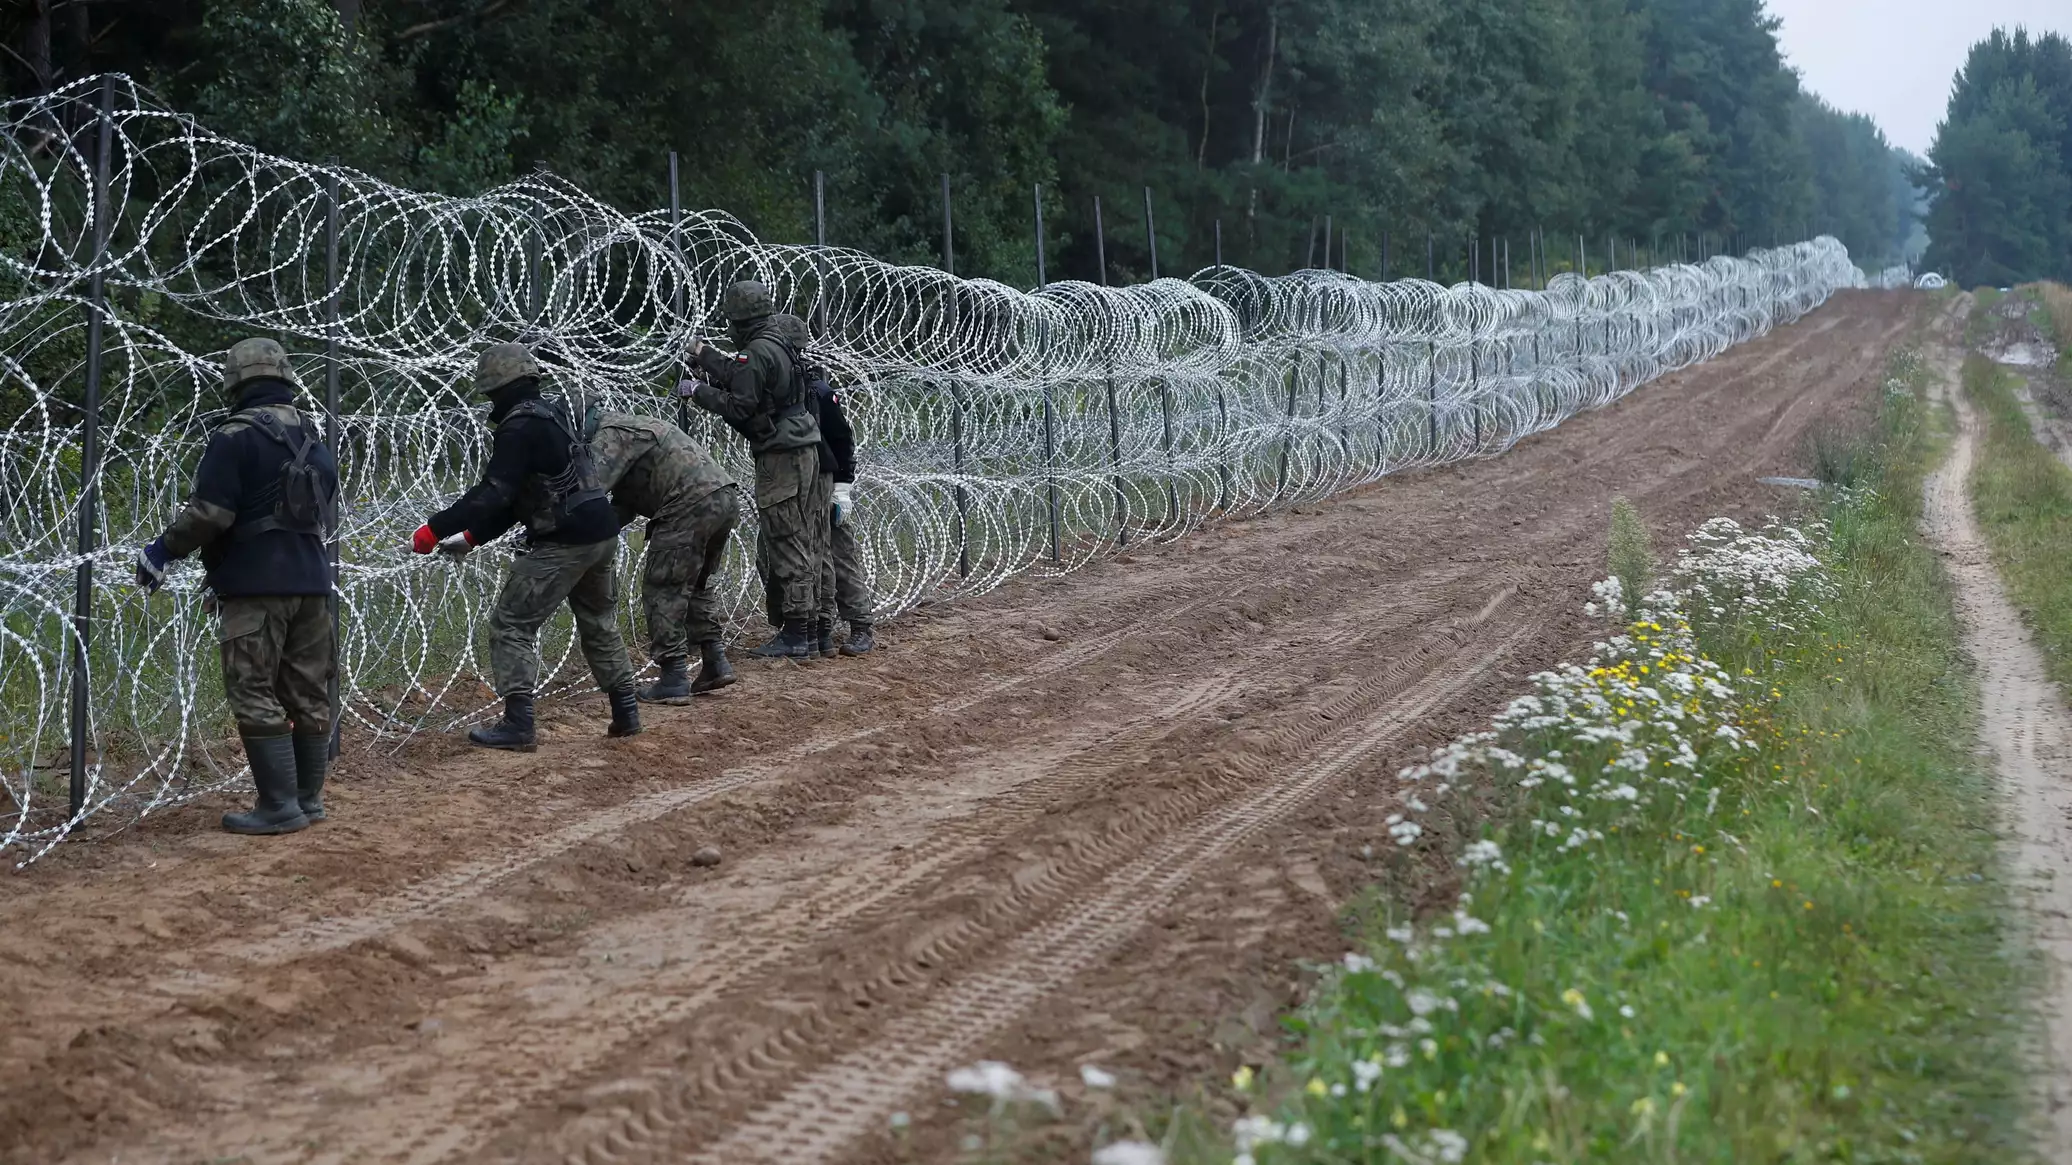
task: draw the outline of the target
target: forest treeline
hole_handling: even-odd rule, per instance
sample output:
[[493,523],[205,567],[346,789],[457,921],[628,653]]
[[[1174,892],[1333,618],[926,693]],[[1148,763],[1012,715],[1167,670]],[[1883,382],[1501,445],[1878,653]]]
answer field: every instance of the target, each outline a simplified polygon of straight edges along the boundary
[[1585,237],[1593,269],[1607,257],[1674,258],[1834,233],[1866,269],[1898,260],[1916,223],[1907,161],[1869,121],[1825,106],[1785,66],[1759,0],[625,0],[17,0],[0,19],[10,94],[37,93],[99,71],[124,70],[219,131],[293,158],[342,160],[400,184],[471,193],[542,165],[625,209],[664,203],[668,150],[681,151],[685,205],[725,208],[773,241],[811,239],[813,171],[826,172],[829,241],[902,261],[937,262],[942,228],[940,175],[951,176],[959,273],[1033,283],[1032,187],[1044,187],[1051,277],[1096,278],[1092,200],[1103,199],[1108,277],[1121,282],[1149,276],[1143,189],[1153,191],[1160,270],[1171,275],[1224,260],[1272,273],[1328,262],[1367,276],[1388,275],[1425,274],[1427,234],[1441,279],[1465,277],[1473,238],[1488,280],[1491,240],[1504,240],[1522,282],[1530,232],[1543,229],[1559,262]]
[[1927,222],[1933,242],[1925,262],[1965,285],[2008,285],[2046,279],[2072,283],[2072,41],[2056,33],[2033,36],[2020,29],[1997,32],[1973,48],[1954,85],[1948,112],[1930,152],[1933,203]]

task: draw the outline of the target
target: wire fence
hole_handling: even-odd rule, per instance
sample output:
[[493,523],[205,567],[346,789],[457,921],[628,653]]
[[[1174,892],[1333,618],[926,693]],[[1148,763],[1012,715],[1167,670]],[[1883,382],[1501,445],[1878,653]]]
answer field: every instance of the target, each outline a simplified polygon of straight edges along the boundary
[[[222,348],[243,334],[274,334],[290,346],[312,411],[329,418],[342,469],[340,701],[349,743],[379,747],[479,718],[491,704],[483,619],[512,548],[500,542],[459,563],[407,553],[409,532],[474,480],[489,434],[465,386],[481,345],[517,338],[536,348],[554,386],[611,409],[678,417],[745,481],[747,452],[728,430],[684,408],[671,391],[693,339],[722,328],[715,305],[728,282],[756,277],[808,321],[860,434],[855,529],[884,615],[989,590],[1022,573],[1068,573],[1128,542],[1173,539],[1203,523],[1321,498],[1399,471],[1486,456],[1802,315],[1865,277],[1832,238],[1688,265],[1555,278],[1536,292],[1407,280],[1378,283],[1317,269],[1275,277],[1223,266],[1126,288],[1057,281],[1030,291],[834,248],[767,244],[721,211],[624,213],[545,173],[466,199],[400,189],[352,169],[279,159],[214,134],[115,76],[0,106],[0,226],[27,236],[0,255],[0,336],[0,849],[34,861],[90,817],[116,827],[238,781],[244,765],[215,683],[215,635],[197,566],[178,567],[157,596],[128,585],[132,555],[175,514],[209,431],[227,404],[218,390]],[[737,634],[762,624],[751,524],[737,539],[720,580]],[[589,687],[565,618],[542,638],[552,698]],[[622,578],[637,577],[638,538],[621,542]]]

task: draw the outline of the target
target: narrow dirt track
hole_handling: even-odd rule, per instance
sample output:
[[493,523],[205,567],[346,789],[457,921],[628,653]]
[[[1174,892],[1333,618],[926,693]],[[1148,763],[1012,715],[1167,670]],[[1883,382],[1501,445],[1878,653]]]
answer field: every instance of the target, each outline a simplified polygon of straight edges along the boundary
[[[2051,675],[2044,656],[2002,580],[1975,514],[1969,483],[1980,453],[1985,423],[1962,387],[1964,319],[1972,309],[1970,295],[1960,296],[1942,322],[1934,357],[1940,396],[1952,405],[1958,432],[1948,457],[1929,480],[1925,492],[1925,528],[1931,542],[1946,558],[1966,652],[1977,668],[1980,684],[1980,741],[1990,755],[2007,803],[2007,855],[2014,872],[2030,940],[2043,955],[2040,1006],[2042,1030],[2032,1034],[2041,1069],[2033,1078],[2041,1122],[2040,1155],[2047,1162],[2072,1162],[2072,781],[2072,714]],[[2046,426],[2037,425],[2038,433],[2066,459],[2065,447],[2048,440]],[[2033,424],[2043,418],[2032,401],[2023,400]]]
[[[476,755],[452,739],[417,742],[393,760],[356,759],[338,779],[331,823],[290,839],[255,842],[214,833],[211,808],[182,811],[105,842],[73,845],[6,883],[0,942],[0,1152],[9,1161],[820,1162],[954,1159],[956,1124],[937,1102],[944,1071],[983,1055],[1063,1079],[1085,1060],[1121,1071],[1134,1087],[1177,1090],[1261,1040],[1304,984],[1298,961],[1336,955],[1340,907],[1368,879],[1403,760],[1486,715],[1588,634],[1575,607],[1600,566],[1608,497],[1631,496],[1665,541],[1714,513],[1754,516],[1787,502],[1754,478],[1800,470],[1806,429],[1859,409],[1919,302],[1906,294],[1848,293],[1800,323],[1484,463],[1392,480],[1327,504],[1219,529],[900,623],[884,655],[799,669],[756,669],[722,698],[653,712],[647,735],[607,744],[596,706],[560,710],[538,755]],[[903,1146],[882,1132],[895,1109],[918,1114]],[[708,842],[726,850],[722,867],[694,868],[689,855]]]

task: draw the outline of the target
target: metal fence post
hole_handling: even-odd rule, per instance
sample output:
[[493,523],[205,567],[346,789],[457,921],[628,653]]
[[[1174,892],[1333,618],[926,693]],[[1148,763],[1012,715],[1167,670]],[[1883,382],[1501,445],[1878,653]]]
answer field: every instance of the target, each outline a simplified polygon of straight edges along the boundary
[[1381,251],[1380,281],[1387,282],[1389,278],[1391,250],[1391,233],[1385,230],[1382,233]]
[[815,280],[815,295],[814,310],[816,335],[824,336],[827,328],[825,269],[819,250],[824,250],[827,245],[825,206],[825,174],[817,169],[814,173],[814,207],[816,252],[813,265]]
[[1107,405],[1111,445],[1111,463],[1112,481],[1116,496],[1117,526],[1117,545],[1128,545],[1128,502],[1121,470],[1119,417],[1117,403],[1117,389],[1113,372],[1112,356],[1108,362],[1106,379]]
[[77,527],[78,564],[75,595],[70,724],[69,816],[76,820],[85,808],[87,739],[90,716],[88,657],[91,638],[93,572],[91,554],[97,549],[100,460],[100,398],[105,301],[104,263],[110,229],[107,186],[112,146],[113,77],[105,74],[102,79],[92,199],[94,246],[90,278],[82,437],[82,488]]
[[1097,263],[1097,283],[1105,287],[1108,283],[1108,272],[1105,260],[1105,236],[1102,211],[1101,196],[1095,195],[1093,199],[1094,235]]
[[1436,277],[1435,262],[1435,244],[1432,232],[1428,229],[1427,234],[1427,282],[1435,282]]
[[[952,380],[954,470],[958,477],[955,493],[959,521],[958,552],[960,577],[969,577],[969,542],[968,494],[962,481],[965,462],[964,415],[965,408],[961,383]],[[950,176],[945,173],[940,176],[943,214],[943,264],[945,272],[953,277],[952,285],[946,285],[947,305],[946,320],[953,335],[957,326],[957,303],[954,282],[954,247]]]
[[[678,153],[672,149],[668,155],[668,179],[670,239],[671,252],[681,261],[679,160]],[[677,391],[677,422],[679,429],[689,432],[689,401]],[[671,309],[680,319],[683,311],[681,280],[672,279]]]
[[1151,281],[1159,279],[1158,268],[1157,243],[1151,189],[1146,185],[1143,189],[1144,208]]
[[[1046,463],[1046,487],[1051,556],[1054,563],[1061,563],[1061,519],[1056,470],[1055,408],[1052,387],[1046,380],[1043,386],[1043,419]],[[1047,285],[1044,224],[1041,183],[1034,184],[1034,210],[1036,285],[1039,292]],[[1047,335],[1039,339],[1047,340]]]
[[[340,424],[341,373],[338,335],[341,289],[338,272],[340,176],[336,156],[329,160],[326,204],[326,348],[325,399],[327,443],[339,472],[341,493],[344,486]],[[342,725],[340,660],[342,621],[338,587],[341,581],[341,539],[338,531],[330,531],[331,586],[327,597],[332,626],[333,663],[327,694],[331,718],[328,748],[329,757],[336,758],[340,752]]]
[[[537,329],[544,312],[545,291],[541,276],[543,240],[537,209],[528,212],[532,228],[528,235],[526,250],[527,272],[527,306],[528,322]],[[545,174],[545,162],[535,162],[535,174]]]
[[1436,391],[1437,377],[1435,341],[1428,340],[1428,389],[1427,393],[1428,411],[1428,452],[1436,458],[1438,450],[1436,419]]
[[1215,220],[1214,227],[1215,266],[1219,267],[1223,266],[1223,245],[1221,223],[1220,216]]

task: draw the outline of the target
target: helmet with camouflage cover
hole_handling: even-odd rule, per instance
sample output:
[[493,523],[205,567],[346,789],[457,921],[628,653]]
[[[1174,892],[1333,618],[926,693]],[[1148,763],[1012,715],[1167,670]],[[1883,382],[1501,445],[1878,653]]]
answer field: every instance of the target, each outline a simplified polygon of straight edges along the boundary
[[254,337],[239,341],[227,351],[223,364],[223,389],[227,392],[234,392],[247,382],[263,378],[276,378],[300,387],[283,347],[271,338]]
[[730,322],[739,323],[756,320],[775,314],[777,310],[774,299],[766,285],[758,281],[742,281],[731,284],[722,295],[722,311]]
[[526,378],[538,378],[541,374],[540,366],[523,344],[507,342],[492,345],[480,352],[475,373],[475,394],[486,396],[518,380]]

